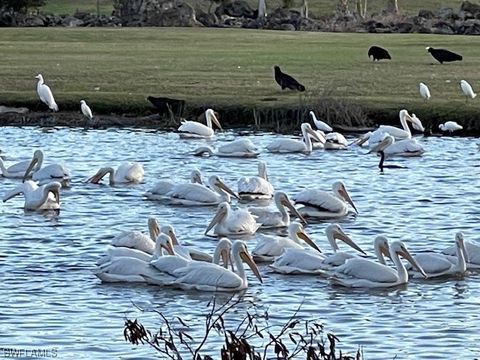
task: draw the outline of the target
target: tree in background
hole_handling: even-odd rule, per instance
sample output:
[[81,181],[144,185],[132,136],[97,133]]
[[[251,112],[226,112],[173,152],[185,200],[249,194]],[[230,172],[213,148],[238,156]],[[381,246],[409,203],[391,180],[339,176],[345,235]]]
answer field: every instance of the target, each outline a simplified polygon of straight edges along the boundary
[[399,10],[398,8],[398,4],[397,0],[387,0],[386,4],[385,11],[387,14],[398,14]]
[[0,0],[0,10],[8,11],[13,13],[17,13],[21,12],[25,13],[27,12],[29,8],[36,8],[40,7],[44,5],[46,1],[44,0]]

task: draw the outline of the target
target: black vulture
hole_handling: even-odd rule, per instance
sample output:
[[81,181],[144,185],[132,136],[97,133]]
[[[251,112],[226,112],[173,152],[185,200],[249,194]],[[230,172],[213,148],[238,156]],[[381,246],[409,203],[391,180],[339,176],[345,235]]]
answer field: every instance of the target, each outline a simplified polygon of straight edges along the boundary
[[461,61],[464,58],[460,55],[445,49],[436,49],[431,47],[427,47],[428,52],[439,62],[442,64],[445,62]]
[[373,61],[377,60],[378,61],[384,59],[391,59],[391,57],[389,53],[386,49],[376,46],[371,46],[368,51],[368,58],[373,57]]
[[286,88],[293,90],[297,90],[301,92],[305,91],[305,86],[301,84],[295,79],[291,76],[281,71],[279,66],[274,66],[274,76],[275,80],[282,89],[283,90]]

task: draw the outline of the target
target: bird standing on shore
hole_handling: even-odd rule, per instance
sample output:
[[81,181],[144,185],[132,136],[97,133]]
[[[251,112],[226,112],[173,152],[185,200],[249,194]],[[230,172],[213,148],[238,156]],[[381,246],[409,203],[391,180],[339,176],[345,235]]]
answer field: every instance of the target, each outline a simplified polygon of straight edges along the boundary
[[431,96],[428,86],[422,82],[420,82],[419,86],[419,90],[420,94],[425,100],[429,100]]
[[368,51],[368,56],[369,58],[372,57],[373,61],[377,60],[378,61],[384,59],[391,59],[391,57],[389,53],[386,49],[376,46],[371,46]]
[[467,102],[469,97],[473,99],[478,95],[473,91],[473,90],[472,86],[465,80],[461,80],[460,82],[460,86],[463,93],[466,97],[466,100]]
[[274,76],[275,80],[282,89],[283,90],[286,88],[293,90],[297,90],[301,92],[305,91],[305,86],[301,84],[295,79],[291,76],[281,71],[279,66],[274,66]]
[[448,121],[444,123],[439,125],[440,130],[444,131],[448,131],[450,134],[455,131],[464,129],[463,128],[463,127],[456,122],[454,121]]
[[58,106],[55,101],[51,90],[48,85],[44,84],[44,80],[42,75],[38,74],[35,79],[38,79],[37,88],[37,93],[41,101],[46,104],[49,108],[50,109],[54,111],[59,111]]
[[439,62],[442,64],[445,62],[461,61],[464,58],[460,55],[445,49],[437,49],[430,47],[426,47],[426,49],[432,56],[434,58]]

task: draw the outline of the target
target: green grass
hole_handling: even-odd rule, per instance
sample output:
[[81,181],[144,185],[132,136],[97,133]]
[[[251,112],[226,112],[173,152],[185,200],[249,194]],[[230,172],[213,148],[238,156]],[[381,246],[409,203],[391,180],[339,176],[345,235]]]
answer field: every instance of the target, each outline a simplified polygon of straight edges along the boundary
[[[35,74],[42,73],[47,84],[51,87],[61,109],[77,109],[80,99],[86,99],[96,112],[124,111],[148,111],[150,105],[144,98],[149,95],[183,98],[192,106],[259,107],[286,107],[299,104],[299,93],[280,90],[272,78],[272,66],[276,64],[302,82],[308,88],[302,98],[305,103],[313,103],[319,98],[328,96],[350,100],[377,111],[383,110],[416,109],[416,113],[440,111],[446,114],[467,111],[471,113],[480,110],[479,101],[471,101],[466,105],[458,86],[460,79],[466,79],[480,92],[480,39],[476,37],[411,34],[392,34],[388,35],[261,31],[233,29],[179,28],[85,28],[77,29],[55,28],[5,28],[0,33],[0,46],[3,50],[0,65],[0,104],[36,106],[37,102]],[[425,50],[425,46],[444,47],[463,54],[465,61],[443,65],[437,64]],[[367,48],[373,43],[388,48],[394,60],[388,62],[372,63],[367,57]],[[432,99],[427,103],[420,99],[417,86],[421,80],[430,87]]]
[[[42,9],[42,11],[58,14],[72,14],[78,10],[92,13],[96,13],[96,6],[97,0],[47,0],[47,4]],[[398,2],[400,10],[403,14],[416,15],[420,9],[428,9],[436,11],[442,7],[451,7],[457,10],[460,6],[460,2],[455,0],[426,0],[422,1],[414,0],[403,0]],[[309,3],[310,16],[318,18],[330,15],[335,12],[335,8],[338,0],[310,0]],[[381,12],[384,8],[385,0],[373,0],[368,2],[368,14]],[[100,0],[100,9],[102,14],[109,14],[113,11],[112,0]],[[199,7],[205,10],[209,7],[211,1],[205,0],[185,0],[195,7]],[[267,11],[271,12],[276,8],[281,7],[282,0],[267,0]],[[257,0],[248,0],[253,9],[257,7]],[[301,4],[301,0],[296,0],[296,3]]]

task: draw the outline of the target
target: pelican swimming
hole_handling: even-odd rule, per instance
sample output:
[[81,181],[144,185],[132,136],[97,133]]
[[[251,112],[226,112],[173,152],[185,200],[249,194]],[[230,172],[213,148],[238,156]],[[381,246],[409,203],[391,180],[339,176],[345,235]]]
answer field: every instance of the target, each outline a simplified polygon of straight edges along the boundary
[[[386,134],[383,140],[373,147],[371,149],[368,153],[379,153],[383,158],[386,156],[404,156],[406,157],[421,156],[425,151],[422,145],[412,138],[398,141],[395,141],[395,138],[390,135]],[[383,163],[381,159],[381,163],[383,167],[388,167],[387,165],[383,166]]]
[[58,182],[52,182],[39,186],[34,181],[28,180],[18,185],[13,189],[6,192],[3,198],[3,203],[18,195],[23,194],[25,200],[24,205],[25,210],[43,211],[44,210],[56,210],[60,209],[60,192],[61,184]]
[[327,134],[325,138],[326,142],[324,144],[324,149],[327,150],[343,150],[347,149],[348,145],[348,141],[346,139],[341,133],[336,132],[332,132]]
[[204,252],[180,244],[175,232],[174,228],[170,225],[165,225],[161,227],[161,233],[168,235],[171,239],[173,248],[176,254],[190,260],[212,262],[212,256]]
[[[452,275],[461,275],[465,273],[467,269],[467,264],[468,254],[465,246],[463,233],[457,231],[455,238],[455,247],[456,257],[452,257],[441,253],[429,252],[419,253],[414,256],[414,258],[430,279],[431,278]],[[407,266],[407,269],[412,277],[419,277],[419,273],[415,271],[411,266]]]
[[336,240],[341,240],[351,247],[365,255],[365,253],[343,230],[339,224],[331,224],[327,227],[325,232],[330,245],[334,253],[331,255],[325,255],[307,250],[303,249],[297,249],[291,248],[286,250],[285,252],[275,259],[274,263],[270,266],[275,272],[287,274],[321,274],[325,275],[325,271],[330,270],[345,263],[349,259],[357,256],[344,252],[340,251]]
[[420,82],[419,85],[419,92],[422,98],[426,99],[424,100],[429,100],[431,97],[430,91],[427,85],[422,82]]
[[97,173],[88,179],[87,182],[94,184],[98,184],[102,179],[105,175],[109,174],[109,185],[124,184],[129,184],[131,183],[136,184],[142,182],[144,173],[143,165],[139,163],[136,162],[132,163],[124,163],[115,170],[114,168],[110,167],[104,167],[99,169]]
[[70,173],[68,169],[64,166],[56,163],[43,166],[43,157],[44,155],[42,151],[36,152],[24,174],[23,179],[25,180],[31,176],[31,179],[38,182],[42,184],[53,181],[58,181],[63,184],[70,180]]
[[[23,178],[32,160],[28,160],[19,162],[6,167],[3,161],[0,157],[0,168],[2,172],[2,176],[8,178]],[[36,150],[34,153],[33,158],[37,158],[38,160],[32,170],[36,171],[41,168],[43,161],[43,154],[42,150]]]
[[[477,243],[466,241],[464,243],[467,255],[466,260],[467,269],[472,270],[480,270],[480,245]],[[451,246],[443,250],[442,253],[451,256],[457,256],[457,245]],[[463,233],[462,236],[463,238]]]
[[212,122],[216,125],[221,129],[222,129],[221,125],[212,109],[208,109],[205,111],[205,115],[207,126],[201,123],[196,121],[182,121],[182,125],[178,128],[179,136],[182,138],[210,138],[214,136],[214,131],[212,128]]
[[279,236],[261,235],[257,236],[257,243],[252,253],[255,260],[265,262],[272,261],[283,253],[285,249],[304,249],[303,242],[304,242],[316,250],[320,253],[322,252],[318,247],[305,232],[302,225],[297,222],[292,222],[288,227],[288,237]]
[[198,156],[202,156],[206,154],[210,156],[214,155],[221,157],[229,157],[252,158],[256,157],[259,155],[257,147],[248,139],[239,139],[229,143],[219,146],[216,151],[210,147],[204,146],[198,148],[194,150],[193,155]]
[[312,111],[310,111],[309,114],[311,117],[317,129],[323,132],[332,132],[333,130],[331,126],[324,122],[318,119],[317,120],[316,114]]
[[468,98],[474,99],[477,95],[474,91],[471,85],[465,80],[461,80],[460,82],[460,86],[463,93],[466,97],[466,101],[468,101]]
[[258,163],[258,176],[247,178],[248,177],[243,177],[239,179],[237,184],[238,188],[238,194],[241,200],[264,200],[273,198],[274,189],[268,178],[266,162],[260,161]]
[[156,218],[150,217],[148,220],[148,227],[149,235],[146,235],[139,231],[125,231],[113,238],[111,242],[112,246],[120,247],[124,247],[136,249],[149,254],[153,254],[155,250],[155,240],[160,233],[160,227]]
[[173,187],[172,190],[167,193],[167,197],[169,197],[169,202],[176,205],[195,206],[209,206],[216,205],[223,202],[230,202],[232,196],[238,199],[238,197],[218,176],[214,175],[209,177],[208,182],[211,188],[208,188],[204,185],[194,183],[178,184]]
[[216,213],[205,231],[205,236],[213,227],[215,236],[224,236],[235,235],[239,236],[246,235],[252,235],[257,231],[261,224],[256,222],[256,217],[251,214],[247,209],[241,208],[233,211],[227,202],[221,202],[219,205]]
[[[168,198],[167,194],[173,189],[176,184],[173,180],[160,180],[151,188],[145,192],[144,196],[150,200],[164,200]],[[190,178],[190,182],[199,184],[203,185],[202,173],[198,169],[194,169],[191,173]]]
[[208,263],[194,264],[191,263],[185,267],[177,269],[174,273],[177,278],[172,285],[181,289],[205,291],[219,291],[232,292],[244,290],[249,287],[243,263],[244,262],[248,265],[261,283],[263,282],[262,278],[256,265],[248,251],[246,244],[242,240],[237,240],[233,242],[231,253],[232,261],[237,272],[235,272],[215,264]]
[[312,150],[312,144],[311,137],[318,141],[321,141],[317,133],[314,131],[309,123],[302,123],[301,128],[302,140],[283,138],[275,140],[267,146],[267,150],[274,153],[286,153],[299,152],[310,153]]
[[333,183],[332,188],[333,194],[328,192],[316,189],[306,189],[297,194],[292,197],[293,201],[297,204],[304,205],[297,211],[305,217],[313,217],[323,219],[334,219],[348,215],[348,203],[352,206],[356,213],[359,213],[345,186],[342,181],[337,181]]
[[249,212],[253,215],[257,217],[256,221],[261,224],[261,228],[269,228],[286,227],[290,225],[290,214],[288,208],[294,215],[300,219],[300,221],[306,224],[306,221],[294,206],[286,193],[282,191],[276,191],[274,195],[274,201],[278,211],[272,211],[271,209],[267,208],[252,207],[248,208]]
[[48,85],[44,84],[44,80],[42,75],[38,74],[35,78],[38,79],[37,88],[37,93],[41,101],[46,104],[49,108],[50,109],[54,111],[59,111],[58,106],[55,101],[51,90]]
[[411,263],[424,277],[428,277],[423,270],[407,249],[403,242],[399,241],[395,241],[390,244],[389,251],[391,257],[396,267],[397,271],[385,265],[363,258],[356,257],[349,259],[341,266],[334,268],[334,274],[330,279],[332,284],[348,287],[377,288],[382,288],[399,286],[407,283],[409,278],[408,273],[399,256],[401,256]]
[[441,124],[439,125],[439,129],[443,131],[448,131],[450,134],[455,131],[462,130],[463,128],[463,126],[459,125],[457,122],[453,121],[448,121],[443,124]]

